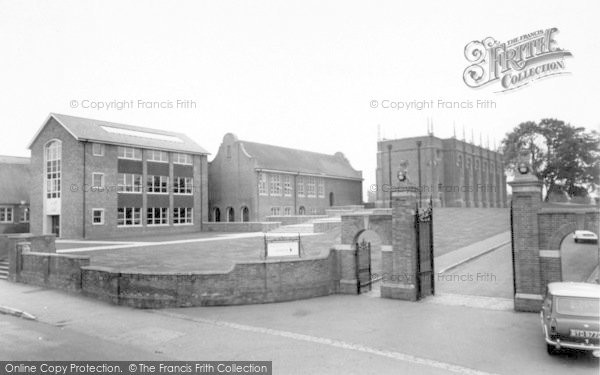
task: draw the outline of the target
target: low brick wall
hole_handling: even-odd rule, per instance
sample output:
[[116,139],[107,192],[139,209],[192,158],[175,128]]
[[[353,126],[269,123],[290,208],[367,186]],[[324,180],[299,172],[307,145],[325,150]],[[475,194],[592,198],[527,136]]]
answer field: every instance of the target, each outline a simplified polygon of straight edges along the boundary
[[70,291],[81,291],[81,267],[89,265],[91,259],[86,256],[81,256],[30,252],[20,253],[21,259],[20,268],[17,272],[16,277],[17,282],[53,288]]
[[204,222],[203,227],[206,231],[211,232],[267,232],[274,229],[278,228],[281,224],[278,222]]
[[266,216],[267,221],[272,222],[278,222],[282,225],[291,225],[300,224],[316,219],[320,219],[327,218],[327,215],[295,215],[291,216]]
[[13,250],[14,268],[11,281],[77,292],[111,303],[139,308],[153,308],[252,304],[288,301],[329,295],[339,293],[340,270],[339,253],[335,250],[330,250],[326,256],[314,258],[273,260],[239,263],[227,272],[193,272],[189,273],[165,272],[145,272],[115,269],[90,265],[89,257],[72,255],[31,252],[23,252],[21,245]]
[[0,259],[8,259],[9,249],[10,249],[15,247],[17,243],[25,242],[29,243],[32,251],[47,253],[56,253],[55,240],[55,235],[34,235],[27,233],[21,233],[19,234],[0,234]]
[[328,295],[337,293],[339,284],[336,251],[330,251],[326,257],[319,258],[252,262],[236,264],[231,271],[224,273],[201,272],[197,273],[165,273],[130,271],[121,271],[91,266],[82,268],[83,293],[113,303],[139,308],[154,308],[256,304],[296,300]]
[[336,228],[341,228],[342,222],[341,224],[341,220],[337,221],[329,220],[324,220],[322,221],[315,221],[313,224],[313,232],[316,233],[324,233]]

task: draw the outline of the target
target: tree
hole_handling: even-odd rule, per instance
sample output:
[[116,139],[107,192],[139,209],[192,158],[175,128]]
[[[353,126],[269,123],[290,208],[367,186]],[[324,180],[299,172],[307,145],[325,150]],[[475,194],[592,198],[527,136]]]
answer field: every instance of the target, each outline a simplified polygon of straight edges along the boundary
[[586,188],[596,188],[600,183],[600,136],[596,131],[586,132],[583,127],[576,127],[556,119],[542,119],[539,123],[528,121],[520,124],[507,134],[502,143],[505,164],[508,172],[514,173],[517,163],[522,160],[524,152],[526,153],[534,174],[542,180],[547,192],[565,192],[570,196],[586,194]]

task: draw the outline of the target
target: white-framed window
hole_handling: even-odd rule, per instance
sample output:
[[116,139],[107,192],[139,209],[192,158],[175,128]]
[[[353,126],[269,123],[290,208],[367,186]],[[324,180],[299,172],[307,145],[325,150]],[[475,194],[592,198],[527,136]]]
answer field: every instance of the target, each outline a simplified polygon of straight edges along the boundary
[[291,216],[292,214],[292,208],[290,207],[284,207],[284,215],[287,216]]
[[142,176],[137,174],[128,174],[118,173],[117,191],[120,193],[141,193],[142,187],[141,180],[142,182]]
[[271,216],[279,216],[281,214],[281,210],[280,207],[271,207]]
[[125,147],[119,146],[118,149],[118,157],[119,159],[140,160],[142,159],[141,150],[137,148]]
[[92,146],[92,152],[93,156],[104,156],[104,144],[97,143],[93,143]]
[[104,225],[105,220],[105,210],[100,208],[96,208],[92,209],[92,224],[95,225]]
[[148,193],[161,194],[167,194],[168,192],[169,176],[155,176],[149,175],[147,178]]
[[156,208],[147,208],[147,225],[168,225],[168,215],[169,209],[164,207]]
[[316,197],[316,185],[315,180],[317,179],[313,176],[308,176],[307,179],[307,197],[313,198]]
[[13,207],[0,207],[0,223],[13,223],[14,217],[14,211]]
[[281,176],[278,174],[271,174],[270,177],[270,195],[273,196],[281,196]]
[[62,159],[61,142],[56,140],[47,144],[45,149],[46,171],[46,194],[47,198],[61,198],[61,163]]
[[262,173],[258,173],[258,187],[259,195],[263,196],[267,196],[268,195],[267,186],[267,178],[266,174]]
[[23,223],[29,223],[30,221],[30,208],[26,207],[22,209],[21,214],[20,222]]
[[188,154],[180,153],[177,153],[173,154],[173,162],[174,164],[191,165],[193,164],[193,160],[192,155]]
[[141,226],[141,208],[137,207],[119,207],[117,215],[117,226]]
[[297,179],[297,191],[298,197],[303,197],[305,196],[305,192],[304,185],[305,187],[304,181],[304,177],[300,176],[298,176]]
[[322,178],[318,178],[318,197],[320,198],[324,198],[325,196],[324,179]]
[[163,151],[152,150],[148,150],[147,153],[147,161],[154,162],[168,163],[168,153]]
[[187,207],[175,207],[173,213],[173,224],[176,225],[189,224],[193,224],[193,208]]
[[193,194],[193,179],[188,177],[175,177],[174,180],[173,188],[174,190],[174,194],[186,195],[190,195]]
[[284,175],[283,178],[283,184],[284,192],[284,196],[288,197],[292,196],[293,192],[292,185],[292,179],[290,175]]
[[92,187],[102,187],[105,185],[104,182],[104,174],[102,173],[92,173]]

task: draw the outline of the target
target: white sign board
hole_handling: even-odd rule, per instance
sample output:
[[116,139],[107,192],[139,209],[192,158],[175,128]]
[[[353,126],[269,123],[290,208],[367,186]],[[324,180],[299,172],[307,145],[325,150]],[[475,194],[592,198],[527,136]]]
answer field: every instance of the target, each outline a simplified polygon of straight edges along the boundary
[[267,257],[279,257],[292,256],[299,257],[299,241],[267,241]]

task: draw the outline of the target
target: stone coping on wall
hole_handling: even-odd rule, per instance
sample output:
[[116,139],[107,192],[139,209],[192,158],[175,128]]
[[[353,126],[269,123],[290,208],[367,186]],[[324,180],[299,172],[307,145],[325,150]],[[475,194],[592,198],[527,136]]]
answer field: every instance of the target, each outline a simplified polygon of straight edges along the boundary
[[567,203],[563,204],[553,202],[551,203],[543,203],[538,212],[538,214],[542,214],[549,213],[547,214],[556,213],[593,213],[597,214],[600,209],[600,206],[580,204]]
[[[157,271],[143,270],[132,268],[119,268],[96,265],[82,266],[81,269],[86,269],[107,272],[107,273],[138,274],[148,276],[156,275],[157,276],[182,276],[205,275],[219,275],[228,274],[234,271],[237,266],[264,264],[276,264],[309,261],[322,260],[326,260],[331,256],[331,252],[338,248],[329,248],[326,253],[315,256],[295,258],[278,257],[278,258],[267,259],[234,263],[228,270],[221,270],[215,271],[209,270],[187,271]],[[68,257],[68,255],[58,254],[34,253],[40,255],[51,255]],[[71,255],[70,257],[78,259],[87,258],[84,256]],[[33,252],[24,254],[34,254]]]

